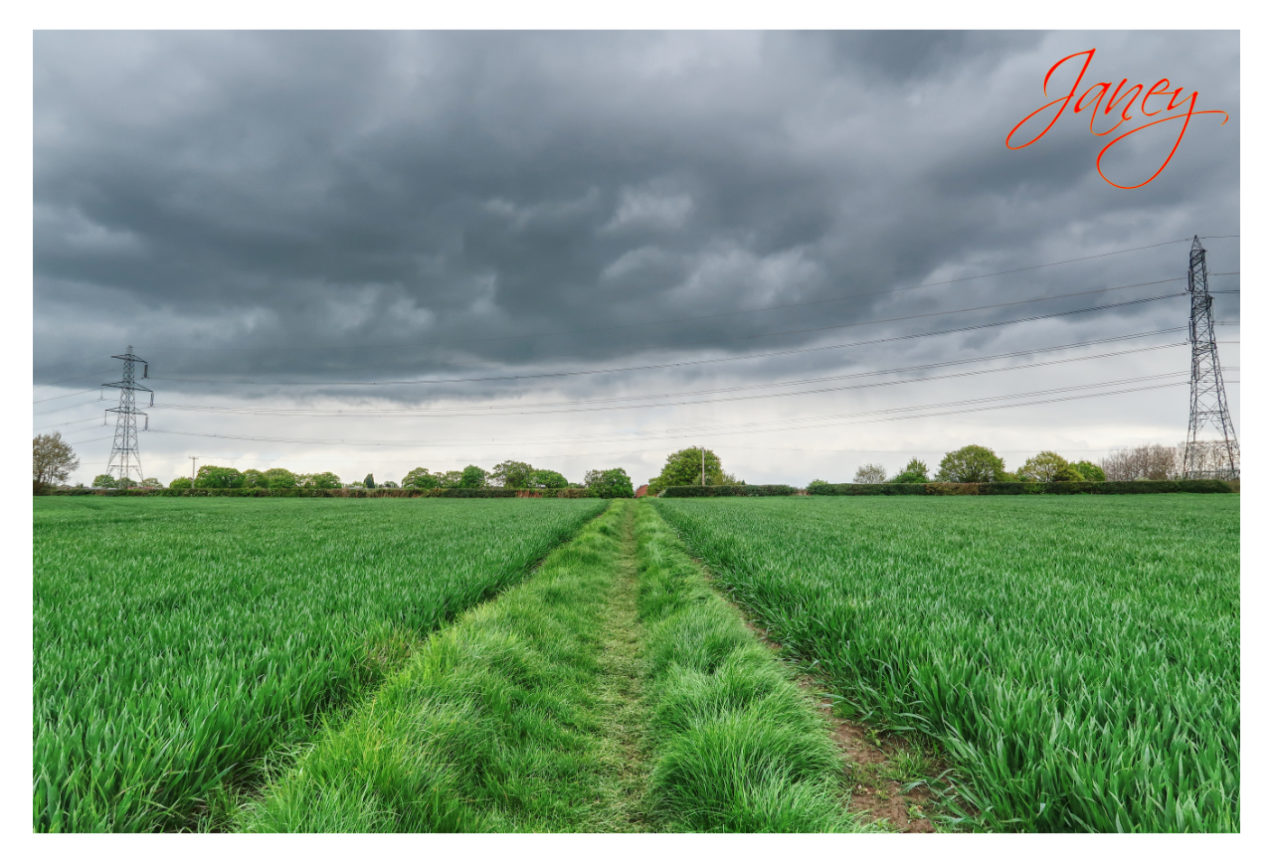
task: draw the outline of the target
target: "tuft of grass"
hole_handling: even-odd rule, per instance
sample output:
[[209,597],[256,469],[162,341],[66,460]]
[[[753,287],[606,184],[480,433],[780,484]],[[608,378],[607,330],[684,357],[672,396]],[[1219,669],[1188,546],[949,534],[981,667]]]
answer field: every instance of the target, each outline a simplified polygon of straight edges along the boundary
[[968,823],[995,830],[1124,832],[1229,831],[1239,830],[1239,499],[1234,495],[1183,496],[979,498],[836,498],[661,500],[650,503],[784,649],[816,668],[848,710],[861,720],[937,742],[955,765],[960,792],[976,811]]
[[650,715],[652,771],[649,791],[650,809],[665,829],[701,832],[830,832],[868,829],[846,813],[842,768],[824,722],[781,664],[748,629],[736,610],[714,593],[675,535],[649,505],[631,504],[638,511],[636,526],[640,572],[639,615],[646,628],[644,650]]

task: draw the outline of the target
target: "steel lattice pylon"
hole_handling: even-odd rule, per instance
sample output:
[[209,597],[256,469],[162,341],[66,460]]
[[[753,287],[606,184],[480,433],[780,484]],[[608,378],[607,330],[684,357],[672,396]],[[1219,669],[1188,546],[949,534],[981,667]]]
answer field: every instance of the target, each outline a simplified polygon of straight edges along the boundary
[[106,383],[101,386],[120,389],[119,406],[107,409],[106,413],[115,413],[117,418],[113,444],[106,472],[123,480],[130,479],[135,471],[138,485],[143,479],[137,437],[137,416],[145,417],[145,428],[148,428],[148,415],[135,407],[135,391],[150,392],[150,407],[154,402],[153,390],[143,385],[137,384],[135,378],[135,366],[139,363],[143,365],[143,377],[148,377],[148,362],[133,354],[133,347],[129,345],[126,354],[111,357],[123,361],[123,379],[117,382]]
[[[1215,337],[1211,295],[1208,289],[1205,253],[1199,238],[1195,235],[1190,253],[1188,279],[1188,287],[1191,303],[1189,331],[1191,352],[1191,381],[1189,426],[1185,449],[1183,471],[1186,478],[1209,478],[1236,479],[1239,475],[1240,462],[1237,438],[1229,413]],[[1219,433],[1219,440],[1199,439],[1208,428]]]

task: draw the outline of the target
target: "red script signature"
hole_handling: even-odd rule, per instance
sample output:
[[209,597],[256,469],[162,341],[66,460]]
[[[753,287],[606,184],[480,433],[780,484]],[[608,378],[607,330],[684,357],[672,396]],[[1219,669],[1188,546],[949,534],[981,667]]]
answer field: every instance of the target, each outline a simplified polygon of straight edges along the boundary
[[[1124,90],[1129,82],[1125,77],[1116,86],[1111,82],[1099,82],[1087,88],[1080,97],[1076,95],[1095,54],[1095,48],[1067,56],[1051,66],[1044,79],[1044,96],[1048,95],[1049,81],[1062,67],[1071,64],[1066,74],[1071,74],[1078,58],[1084,59],[1067,93],[1043,105],[1022,119],[1009,133],[1005,142],[1008,148],[1016,150],[1030,146],[1044,137],[1071,106],[1073,113],[1080,114],[1090,109],[1089,129],[1094,136],[1102,137],[1112,134],[1125,124],[1144,119],[1149,121],[1126,130],[1108,142],[1097,156],[1096,167],[1102,178],[1112,185],[1124,189],[1134,189],[1146,185],[1159,176],[1173,158],[1193,117],[1207,114],[1223,114],[1222,126],[1230,118],[1226,110],[1197,110],[1198,91],[1194,91],[1185,98],[1183,86],[1172,90],[1170,80],[1164,77],[1147,89],[1141,83]],[[1134,185],[1124,185],[1109,178],[1101,166],[1105,156],[1117,144],[1130,136],[1156,125],[1179,121],[1180,128],[1171,150],[1157,170],[1147,179]],[[1013,144],[1013,138],[1028,121],[1054,108],[1055,114],[1043,130],[1025,143]],[[1109,128],[1097,130],[1098,118],[1103,116],[1106,121],[1121,107],[1116,120]],[[1161,97],[1169,97],[1166,106],[1161,106]],[[1150,119],[1164,112],[1173,112],[1157,119]],[[1133,114],[1139,97],[1139,115]],[[1151,111],[1150,99],[1155,100]]]

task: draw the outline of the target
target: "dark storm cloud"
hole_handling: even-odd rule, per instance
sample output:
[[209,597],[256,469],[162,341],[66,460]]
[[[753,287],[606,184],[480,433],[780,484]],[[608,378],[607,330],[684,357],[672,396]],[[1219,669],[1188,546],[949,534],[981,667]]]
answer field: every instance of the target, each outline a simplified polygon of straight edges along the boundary
[[[422,377],[459,368],[515,369],[539,364],[620,366],[634,357],[704,351],[751,352],[861,334],[817,331],[822,326],[1180,275],[1185,248],[887,297],[823,305],[818,300],[1018,267],[1198,233],[1237,233],[1237,36],[1224,33],[898,33],[40,33],[35,40],[35,382],[72,377],[130,341],[173,376],[305,380]],[[1228,126],[1197,120],[1163,178],[1133,193],[1108,186],[1094,170],[1100,145],[1079,118],[1067,118],[1039,145],[1014,153],[1002,144],[1011,125],[1042,103],[1042,75],[1062,55],[1096,46],[1091,81],[1167,77],[1232,115]],[[1146,305],[1110,318],[1113,328],[1147,329],[1181,314]],[[812,370],[837,360],[814,353],[752,369],[761,377]],[[1169,145],[1161,135],[1136,156],[1160,161]],[[761,314],[726,314],[785,302],[809,304]],[[918,321],[911,330],[967,323],[964,317]],[[999,341],[990,330],[966,337],[972,347]],[[1074,306],[1074,300],[1021,310],[1020,314]]]

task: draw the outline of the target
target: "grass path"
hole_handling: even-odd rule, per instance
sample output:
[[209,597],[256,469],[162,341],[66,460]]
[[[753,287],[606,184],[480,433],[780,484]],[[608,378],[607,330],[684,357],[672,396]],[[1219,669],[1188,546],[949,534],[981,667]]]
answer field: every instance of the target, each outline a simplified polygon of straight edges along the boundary
[[609,734],[601,743],[602,756],[611,780],[607,785],[606,809],[612,813],[611,830],[622,832],[650,829],[642,804],[649,772],[644,759],[645,713],[643,709],[642,665],[640,659],[643,630],[638,619],[636,603],[638,574],[636,563],[637,547],[634,530],[635,512],[631,506],[623,506],[620,528],[621,553],[602,623],[603,643],[598,684],[598,706],[607,719]]
[[297,764],[240,814],[239,830],[264,832],[820,832],[864,829],[846,809],[847,784],[826,724],[783,666],[747,628],[738,612],[712,590],[671,529],[651,507],[626,500],[614,503],[572,541],[552,551],[532,578],[435,633],[382,689],[338,726],[328,728]]
[[702,570],[670,527],[650,504],[631,504],[635,507],[640,577],[638,612],[647,630],[645,648],[652,768],[649,796],[652,811],[664,830],[704,832],[855,832],[873,829],[849,809],[845,770],[825,722],[810,699],[792,679],[792,675],[748,627],[740,611],[711,588]]

